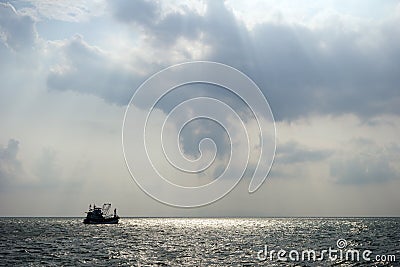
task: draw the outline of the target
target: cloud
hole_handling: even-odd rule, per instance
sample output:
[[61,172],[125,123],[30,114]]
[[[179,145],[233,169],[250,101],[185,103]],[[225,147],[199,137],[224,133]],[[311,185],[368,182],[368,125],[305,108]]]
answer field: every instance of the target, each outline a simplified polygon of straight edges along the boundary
[[[49,199],[64,203],[73,197],[77,207],[93,198],[101,199],[107,191],[117,190],[118,194],[110,195],[126,204],[126,212],[139,213],[129,207],[142,200],[141,214],[177,214],[175,209],[166,211],[134,186],[135,194],[129,191],[131,184],[123,161],[120,145],[120,130],[124,109],[136,87],[152,74],[166,66],[191,60],[214,60],[234,66],[252,78],[263,91],[277,120],[279,144],[271,176],[278,178],[272,179],[247,201],[246,188],[221,206],[205,207],[202,212],[192,210],[193,214],[220,215],[222,210],[234,215],[245,214],[247,207],[270,214],[260,204],[273,203],[284,191],[289,202],[280,204],[282,215],[304,214],[306,205],[288,206],[306,195],[310,202],[347,191],[346,195],[359,197],[360,203],[350,206],[327,203],[315,203],[315,215],[322,209],[327,215],[357,212],[364,208],[364,215],[384,214],[386,210],[399,211],[393,203],[398,203],[395,191],[400,181],[399,148],[396,134],[399,129],[399,61],[400,55],[399,12],[384,10],[378,19],[369,17],[353,17],[344,12],[309,14],[306,22],[290,16],[290,6],[282,17],[270,19],[268,14],[275,12],[260,8],[261,19],[252,23],[251,28],[243,16],[252,19],[252,9],[239,15],[230,2],[214,1],[201,2],[199,9],[161,1],[118,1],[102,6],[100,17],[92,4],[44,1],[0,3],[0,75],[2,79],[0,104],[4,146],[0,146],[0,184],[4,203],[19,201],[36,203],[37,196],[42,198],[44,208]],[[225,132],[212,123],[196,121],[183,130],[180,141],[181,148],[189,158],[199,157],[198,144],[203,137],[211,137],[219,145],[217,159],[204,180],[182,181],[190,184],[201,184],[223,172],[230,147]],[[228,104],[243,117],[252,134],[257,134],[254,124],[247,116],[248,111],[241,102],[225,91],[205,86],[185,86],[166,96],[156,109],[161,124],[168,112],[180,102],[198,96],[212,96]],[[255,155],[250,161],[245,177],[251,176],[257,162]],[[372,194],[381,201],[374,207],[364,205]],[[7,145],[8,136],[17,136],[22,142],[11,139]],[[205,147],[204,152],[211,153],[214,147]],[[190,107],[188,113],[183,112],[178,115],[190,117]],[[128,202],[123,196],[133,195]],[[81,204],[75,197],[81,194]],[[21,204],[21,215],[26,208]],[[102,184],[94,189],[93,184]]]
[[0,2],[0,41],[7,47],[13,51],[18,52],[25,49],[32,48],[34,45],[37,38],[37,34],[34,23],[34,20],[29,16],[18,13],[12,5],[8,3],[6,4]]
[[60,181],[59,179],[60,169],[55,163],[55,150],[45,149],[40,157],[36,161],[34,168],[24,168],[26,164],[17,157],[20,149],[20,142],[14,139],[10,139],[7,146],[5,147],[0,146],[0,183],[3,188],[34,188],[52,186],[57,185]]
[[[64,159],[57,158],[58,152],[51,148],[43,148],[41,152],[32,158],[27,158],[22,155],[23,160],[19,158],[20,150],[20,142],[14,139],[10,139],[6,147],[0,146],[0,190],[16,191],[23,190],[37,190],[53,188],[61,188],[65,189],[76,188],[83,185],[85,181],[82,176],[87,174],[88,169],[90,169],[90,163],[86,162],[80,162],[77,158],[76,162],[69,162]],[[31,159],[33,164],[29,163]]]
[[315,149],[311,149],[303,147],[299,144],[295,142],[290,142],[280,145],[278,145],[275,160],[275,164],[290,164],[299,163],[312,162],[321,161],[327,159],[333,152],[329,150]]
[[335,183],[342,184],[359,185],[383,183],[400,178],[400,171],[397,166],[399,158],[398,151],[398,145],[394,144],[387,145],[382,147],[378,145],[372,140],[364,138],[353,138],[347,145],[347,150],[337,151],[334,159],[330,163],[330,173],[333,178]]
[[57,154],[55,150],[48,148],[42,150],[42,154],[37,160],[34,168],[34,172],[36,176],[40,178],[42,184],[46,186],[55,186],[60,184],[60,177],[62,173],[62,169],[57,163]]
[[269,175],[270,178],[304,180],[314,176],[323,173],[324,166],[331,161],[331,157],[335,154],[335,149],[327,149],[315,147],[312,147],[308,144],[303,144],[297,141],[289,141],[282,143],[278,142],[275,157],[271,171]]
[[10,184],[15,183],[19,178],[20,180],[22,173],[23,175],[23,170],[21,162],[17,157],[19,149],[19,141],[13,139],[9,139],[7,147],[0,146],[0,184],[2,188]]
[[[400,35],[396,26],[400,20],[400,16],[395,14],[377,23],[360,19],[354,20],[345,19],[339,15],[325,18],[325,23],[315,26],[306,24],[278,22],[264,22],[257,24],[251,29],[229,8],[221,1],[207,1],[204,14],[186,7],[177,10],[165,10],[160,3],[145,1],[120,1],[110,1],[109,6],[115,19],[120,22],[129,26],[129,30],[133,32],[138,29],[140,44],[134,53],[126,53],[133,57],[127,64],[95,46],[90,45],[79,35],[66,41],[59,47],[63,59],[49,72],[47,80],[48,88],[62,91],[69,90],[98,96],[107,102],[122,105],[127,104],[135,88],[148,76],[167,65],[193,59],[196,49],[200,49],[200,59],[217,61],[231,65],[243,71],[257,83],[267,98],[277,120],[292,120],[317,114],[341,115],[351,113],[363,118],[371,118],[383,114],[399,114],[400,92],[397,88],[400,79],[397,74],[400,68],[400,63],[392,59],[400,57]],[[0,4],[0,35],[3,47],[0,46],[0,54],[6,58],[10,56],[6,50],[19,51],[34,46],[37,41],[37,34],[34,20],[28,15],[23,15],[15,10],[11,4]],[[141,65],[145,71],[138,72],[133,65]]]
[[97,95],[109,103],[115,103],[119,105],[125,105],[129,102],[132,92],[131,88],[135,88],[138,84],[138,79],[134,72],[128,68],[120,67],[118,61],[113,61],[105,52],[93,46],[88,45],[83,39],[82,36],[76,35],[72,39],[68,40],[61,45],[60,50],[63,60],[58,65],[54,66],[48,75],[47,80],[47,85],[49,89],[63,91],[69,90],[87,94]]
[[339,161],[332,163],[330,171],[332,176],[336,178],[335,183],[346,184],[360,185],[372,183],[383,183],[398,178],[399,174],[390,166],[388,160],[385,158],[381,158],[365,156],[357,156],[352,158],[346,158],[346,160]]
[[25,0],[17,2],[13,1],[13,5],[15,5],[21,13],[28,15],[34,18],[39,21],[46,20],[52,20],[70,22],[84,22],[93,17],[95,17],[104,14],[104,7],[103,0],[85,0],[75,1],[61,0],[57,1],[45,0],[40,1],[32,0]]
[[118,1],[113,1],[109,3],[111,5],[112,11],[115,17],[120,21],[128,23],[132,22],[136,23],[143,24],[153,25],[154,21],[157,20],[160,12],[160,9],[157,2],[151,1],[146,1],[140,0],[136,1],[132,1],[116,0]]
[[[373,117],[380,114],[399,114],[400,95],[397,86],[400,78],[397,74],[400,67],[400,63],[394,60],[400,55],[400,39],[397,25],[400,17],[396,15],[379,23],[362,20],[347,20],[337,15],[325,18],[325,23],[314,27],[307,25],[270,22],[263,22],[250,29],[226,7],[222,1],[208,1],[206,12],[201,15],[192,10],[163,14],[154,2],[141,1],[133,5],[144,6],[143,14],[136,16],[137,10],[126,1],[111,2],[116,20],[130,24],[134,23],[145,29],[144,34],[149,37],[153,49],[164,49],[166,44],[171,49],[177,49],[170,43],[182,39],[197,40],[210,46],[210,51],[203,59],[214,60],[231,65],[243,71],[256,81],[268,99],[277,120],[292,120],[314,114],[328,114],[337,115],[352,113],[364,118]],[[174,23],[167,23],[170,19]]]
[[202,27],[202,23],[204,23],[204,19],[196,12],[187,8],[185,9],[185,13],[181,13],[176,11],[164,12],[160,2],[142,0],[132,1],[118,0],[109,2],[114,17],[119,21],[124,23],[133,24],[141,29],[143,34],[148,38],[154,46],[164,47],[173,44],[181,37],[188,39],[194,39],[198,37],[200,32],[199,31]]

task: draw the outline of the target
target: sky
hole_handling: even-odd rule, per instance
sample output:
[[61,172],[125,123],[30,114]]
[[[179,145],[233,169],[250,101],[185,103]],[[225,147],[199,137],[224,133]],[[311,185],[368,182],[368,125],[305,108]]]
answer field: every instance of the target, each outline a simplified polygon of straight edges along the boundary
[[[89,204],[111,202],[123,216],[400,216],[400,84],[400,2],[371,0],[315,1],[218,1],[146,1],[142,0],[86,1],[17,0],[0,2],[0,216],[83,216]],[[255,82],[268,102],[275,120],[276,134],[276,154],[271,170],[266,180],[256,192],[249,194],[248,187],[255,162],[254,150],[243,178],[233,190],[219,201],[197,208],[181,208],[168,206],[151,198],[134,182],[126,166],[121,143],[122,125],[127,106],[138,87],[152,75],[169,66],[190,61],[213,61],[231,66],[244,73]],[[198,143],[204,138],[212,138],[216,147],[204,147],[205,156],[217,148],[216,160],[209,170],[190,180],[176,176],[177,182],[192,185],[204,184],[215,178],[229,161],[230,147],[243,144],[239,138],[230,145],[228,135],[218,125],[207,120],[194,122],[183,130],[178,142],[184,155],[191,160],[199,157]],[[163,122],[174,107],[192,97],[211,95],[230,105],[237,112],[245,117],[249,110],[225,89],[204,85],[184,85],[160,102],[152,116],[156,125]],[[166,138],[174,138],[179,125],[172,121]],[[245,126],[253,136],[258,134],[251,120],[245,120]],[[190,116],[190,111],[180,113],[181,120]],[[237,122],[230,125],[235,139]],[[164,157],[155,153],[155,161],[163,161]],[[136,105],[137,112],[145,114],[143,107]],[[150,138],[159,139],[159,133],[151,133]]]

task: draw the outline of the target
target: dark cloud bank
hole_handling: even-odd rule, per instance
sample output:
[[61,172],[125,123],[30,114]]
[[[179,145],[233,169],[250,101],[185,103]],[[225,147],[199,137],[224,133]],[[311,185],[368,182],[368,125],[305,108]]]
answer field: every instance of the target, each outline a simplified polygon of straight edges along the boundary
[[[339,17],[327,19],[328,23],[313,28],[298,24],[276,23],[271,22],[259,24],[250,30],[220,1],[208,1],[205,14],[201,15],[189,8],[181,12],[164,13],[157,2],[117,0],[109,2],[109,7],[115,20],[120,22],[121,27],[127,27],[135,31],[141,31],[147,38],[147,44],[151,49],[163,51],[178,49],[175,45],[178,40],[199,41],[210,47],[210,52],[201,60],[210,60],[229,64],[246,73],[259,85],[269,102],[277,120],[290,120],[315,114],[326,114],[337,115],[352,113],[362,118],[369,118],[383,114],[400,114],[400,74],[400,32],[399,28],[400,16],[395,16],[376,23],[364,22],[344,23]],[[135,88],[150,75],[162,68],[176,62],[153,63],[149,61],[152,72],[139,75],[110,59],[106,53],[86,43],[80,36],[76,36],[63,45],[62,52],[70,68],[63,71],[52,71],[48,74],[47,85],[50,90],[71,90],[99,96],[108,102],[123,105],[127,104]],[[9,4],[1,4],[0,29],[2,38],[0,54],[4,58],[10,57],[6,50],[19,51],[34,46],[38,38],[33,19],[26,15],[21,15]],[[192,60],[191,56],[187,54],[187,60]]]
[[[114,18],[134,31],[140,31],[147,36],[148,46],[156,50],[171,50],[180,38],[190,41],[197,40],[211,47],[211,52],[202,60],[211,60],[229,64],[243,71],[257,83],[269,101],[277,120],[293,120],[297,118],[315,114],[328,114],[337,115],[352,113],[362,118],[369,118],[383,114],[400,114],[400,92],[398,85],[400,81],[400,46],[399,17],[388,19],[376,24],[358,22],[357,26],[344,24],[339,18],[330,18],[328,24],[313,28],[297,24],[275,23],[261,23],[250,30],[220,1],[209,1],[204,16],[192,11],[163,13],[157,3],[145,1],[130,1],[121,0],[109,2]],[[134,88],[148,76],[138,76],[116,66],[108,66],[107,60],[82,41],[73,40],[65,46],[65,53],[77,71],[68,73],[50,73],[48,80],[48,88],[60,90],[72,90],[99,95],[107,101],[121,105],[127,104]],[[154,72],[170,63],[154,65]],[[107,80],[102,76],[107,73]]]

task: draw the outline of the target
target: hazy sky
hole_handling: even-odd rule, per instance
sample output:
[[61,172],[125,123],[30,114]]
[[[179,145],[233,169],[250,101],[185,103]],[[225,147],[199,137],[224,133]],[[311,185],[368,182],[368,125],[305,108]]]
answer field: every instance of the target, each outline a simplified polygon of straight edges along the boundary
[[[122,216],[400,216],[400,26],[400,3],[396,1],[238,1],[145,1],[141,0],[95,1],[34,1],[1,1],[0,11],[0,216],[82,216],[89,203],[112,202]],[[121,128],[126,107],[137,87],[151,75],[168,66],[194,60],[210,60],[230,65],[245,73],[255,81],[268,100],[276,121],[277,153],[270,175],[258,191],[252,194],[246,192],[250,180],[246,176],[235,189],[220,201],[202,208],[190,209],[173,208],[157,202],[141,191],[131,178],[124,161],[121,143]],[[186,129],[180,141],[186,156],[196,158],[198,141],[205,137],[213,137],[219,149],[218,161],[208,174],[217,172],[227,161],[226,135],[216,126],[203,122]],[[212,94],[241,111],[246,112],[229,93],[208,86],[186,86],[160,104],[154,117],[161,122],[174,105],[187,97]]]

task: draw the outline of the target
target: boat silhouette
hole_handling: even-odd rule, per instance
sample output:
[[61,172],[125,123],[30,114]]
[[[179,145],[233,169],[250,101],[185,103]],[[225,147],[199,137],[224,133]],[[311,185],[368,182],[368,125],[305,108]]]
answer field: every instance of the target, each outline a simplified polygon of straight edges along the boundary
[[89,209],[86,213],[87,215],[83,222],[85,224],[118,224],[119,218],[121,218],[117,215],[117,211],[118,210],[114,209],[114,213],[115,214],[111,215],[108,214],[111,207],[111,203],[106,203],[101,207],[96,207],[95,203],[92,208],[89,204]]

